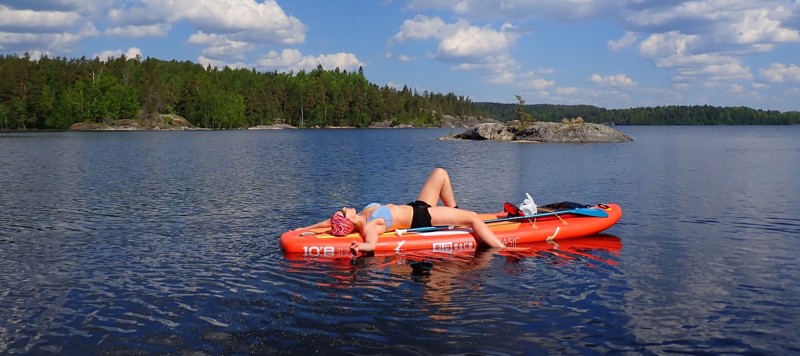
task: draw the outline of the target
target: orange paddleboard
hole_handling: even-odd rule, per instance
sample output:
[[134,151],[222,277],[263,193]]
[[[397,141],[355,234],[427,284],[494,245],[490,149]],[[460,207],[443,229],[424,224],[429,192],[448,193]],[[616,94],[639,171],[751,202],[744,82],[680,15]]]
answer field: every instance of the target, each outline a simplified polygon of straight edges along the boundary
[[[618,204],[599,204],[588,209],[599,209],[608,214],[605,218],[567,212],[533,218],[511,219],[496,219],[502,215],[494,214],[480,214],[484,220],[504,220],[486,224],[505,245],[510,247],[528,243],[561,240],[593,235],[612,227],[622,217],[622,211]],[[426,250],[436,252],[447,252],[476,249],[477,244],[470,228],[458,227],[451,228],[443,227],[432,231],[389,231],[380,235],[375,250],[377,252],[400,252],[412,250]],[[280,242],[281,249],[287,253],[301,253],[307,256],[326,256],[349,255],[351,241],[363,241],[362,237],[356,233],[345,236],[332,236],[326,228],[289,230],[281,235]]]

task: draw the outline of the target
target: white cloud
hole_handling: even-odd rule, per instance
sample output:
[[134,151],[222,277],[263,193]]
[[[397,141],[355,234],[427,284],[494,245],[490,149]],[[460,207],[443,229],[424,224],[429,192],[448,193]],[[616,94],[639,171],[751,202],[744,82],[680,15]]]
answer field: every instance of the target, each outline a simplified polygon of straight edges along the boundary
[[256,47],[247,42],[241,41],[235,41],[230,39],[226,36],[217,34],[207,34],[199,32],[189,36],[188,43],[207,47],[202,51],[202,55],[217,59],[232,58],[243,60],[245,53],[253,50]]
[[264,43],[287,44],[295,44],[304,42],[306,27],[297,18],[287,15],[275,1],[258,2],[254,0],[176,0],[169,1],[157,0],[142,0],[140,6],[113,9],[109,11],[109,18],[113,21],[125,25],[137,25],[157,23],[174,23],[180,21],[188,21],[199,30],[208,33],[215,33],[224,34],[234,40]]
[[545,90],[555,84],[555,82],[551,80],[547,80],[540,78],[534,78],[534,79],[522,83],[523,87],[532,89],[537,90]]
[[36,11],[24,9],[22,10],[13,9],[0,4],[0,30],[8,30],[17,32],[32,32],[36,33],[67,30],[81,20],[81,16],[78,13],[69,11]]
[[405,55],[398,55],[397,58],[399,61],[406,62],[410,62],[416,60],[416,58],[411,56]]
[[265,56],[259,59],[257,62],[258,67],[268,70],[276,70],[280,72],[297,72],[301,70],[310,71],[316,69],[319,64],[325,69],[332,69],[339,68],[343,70],[355,70],[364,65],[354,54],[348,53],[339,53],[316,56],[303,56],[299,50],[295,49],[285,49],[281,52],[271,51]]
[[716,81],[728,80],[752,80],[752,74],[749,68],[744,66],[735,59],[728,63],[712,64],[690,68],[681,68],[673,79],[683,81],[690,81],[694,79],[698,80],[701,79],[707,83],[712,83]]
[[417,58],[413,56],[405,55],[401,54],[397,55],[391,52],[387,52],[384,57],[389,60],[397,60],[403,62],[411,62],[416,60]]
[[3,0],[3,3],[9,7],[22,10],[43,11],[54,11],[77,12],[86,15],[96,15],[100,13],[109,6],[116,0]]
[[638,34],[630,31],[626,31],[622,38],[618,40],[609,40],[607,43],[607,47],[612,51],[617,51],[621,49],[626,48],[632,45],[638,38]]
[[499,31],[487,26],[482,27],[474,26],[463,20],[448,24],[438,17],[430,17],[419,15],[403,22],[399,32],[394,35],[393,41],[397,43],[414,40],[423,40],[434,39],[438,41],[437,50],[431,57],[448,62],[456,62],[453,69],[482,72],[489,83],[496,84],[510,84],[515,82],[520,65],[509,54],[509,50],[517,41],[519,34],[511,24],[507,23],[502,24]]
[[741,44],[773,43],[788,42],[796,42],[800,41],[800,34],[797,29],[783,27],[781,20],[786,13],[781,9],[760,8],[743,11],[740,20],[729,24],[730,33],[735,34],[735,42]]
[[598,74],[593,74],[588,80],[592,83],[600,86],[614,88],[632,88],[637,86],[637,83],[630,78],[624,74],[618,74],[612,75],[602,76]]
[[[3,5],[0,5],[0,47],[5,52],[14,52],[20,54],[24,52],[52,55],[66,53],[76,48],[81,41],[88,37],[96,36],[98,32],[91,21],[88,21],[82,11],[78,11],[76,7],[69,4],[54,7],[49,3],[43,4],[37,2],[10,0],[5,0]],[[61,0],[67,2],[79,2],[76,0],[70,1]]]
[[459,28],[454,32],[441,39],[439,46],[439,53],[446,56],[455,57],[473,57],[491,55],[501,51],[507,50],[516,40],[516,34],[507,32],[500,32],[485,27],[481,28],[473,26],[459,26]]
[[543,91],[551,87],[556,83],[552,80],[548,80],[539,77],[536,73],[531,72],[527,72],[520,75],[519,81],[516,86],[526,89],[541,91]]
[[230,63],[220,60],[210,58],[203,56],[198,56],[198,62],[205,67],[211,66],[209,67],[221,69],[226,67],[236,69],[245,68],[249,68],[253,67],[242,62],[238,62]]
[[640,54],[645,57],[654,60],[657,65],[665,67],[671,66],[670,58],[686,56],[691,53],[692,45],[698,40],[698,36],[694,35],[686,35],[675,31],[664,33],[657,33],[651,35],[640,43]]
[[555,90],[557,94],[562,95],[574,95],[580,91],[580,88],[574,87],[560,87]]
[[441,18],[437,17],[429,17],[421,15],[417,15],[414,19],[405,20],[401,26],[401,30],[393,37],[395,41],[419,40],[423,40],[431,38],[438,38],[441,30],[447,26]]
[[126,58],[131,59],[135,58],[137,56],[142,56],[141,49],[134,47],[130,47],[127,51],[123,52],[121,49],[111,50],[106,50],[99,53],[93,55],[91,58],[98,58],[102,61],[106,61],[110,58],[119,58],[124,54]]
[[[447,11],[467,22],[515,21],[517,25],[532,21],[545,21],[571,23],[599,18],[615,18],[626,33],[621,38],[608,40],[606,46],[611,51],[618,51],[638,43],[639,54],[659,68],[671,70],[673,83],[685,81],[710,82],[753,79],[753,75],[743,63],[743,56],[759,53],[769,53],[779,45],[789,43],[800,43],[800,2],[781,0],[744,1],[736,0],[698,0],[662,1],[622,0],[618,2],[595,0],[543,0],[539,1],[519,0],[505,0],[501,2],[490,0],[409,0],[409,8],[423,13]],[[783,76],[776,71],[764,70],[762,76],[777,80]],[[441,32],[442,22],[424,22]]]
[[511,31],[513,27],[509,24],[503,24],[500,31],[487,27],[472,26],[467,21],[459,21],[452,24],[448,24],[438,17],[430,17],[418,15],[413,19],[405,20],[398,33],[394,35],[393,39],[398,42],[413,40],[437,39],[439,42],[436,56],[446,58],[453,58],[476,57],[494,55],[504,52],[514,45],[518,37],[518,33]]
[[136,38],[151,37],[163,37],[167,36],[172,27],[170,24],[164,23],[155,23],[157,24],[143,25],[133,25],[109,28],[104,31],[104,34],[112,36]]
[[780,63],[772,63],[769,68],[759,70],[760,76],[770,82],[779,83],[783,82],[796,81],[800,82],[800,67],[794,64],[787,65]]
[[268,0],[261,2],[254,0],[174,0],[170,1],[156,0],[141,0],[137,5],[113,8],[108,11],[108,18],[119,26],[108,30],[106,34],[118,36],[139,37],[166,36],[174,24],[184,21],[188,22],[199,31],[187,39],[189,43],[208,46],[202,50],[201,55],[207,63],[217,67],[227,59],[243,59],[246,53],[255,50],[258,44],[267,44],[290,45],[305,42],[306,26],[297,18],[287,15],[276,1]]
[[0,47],[7,48],[12,51],[19,52],[30,52],[37,51],[45,53],[60,52],[67,52],[73,49],[85,38],[97,35],[97,30],[90,24],[86,24],[83,28],[72,32],[37,33],[17,32],[0,32]]
[[616,2],[597,0],[505,0],[500,2],[492,0],[410,0],[408,7],[415,10],[436,9],[449,10],[461,17],[480,20],[517,19],[544,19],[568,22],[578,20],[594,18],[607,14],[617,6]]
[[640,53],[643,57],[652,60],[659,68],[667,68],[675,70],[674,81],[689,81],[702,79],[706,81],[752,79],[752,74],[749,68],[742,65],[739,58],[731,54],[704,51],[702,38],[697,35],[686,35],[673,31],[671,32],[651,35],[640,44]]
[[666,6],[633,6],[633,1],[625,4],[621,13],[625,25],[650,34],[640,45],[640,54],[658,67],[675,70],[673,81],[700,81],[713,86],[717,81],[750,80],[754,77],[749,68],[742,64],[742,56],[754,53],[766,53],[772,51],[777,43],[800,43],[800,33],[797,29],[797,19],[800,14],[800,3],[789,4],[779,0],[769,0],[754,2],[744,2],[727,0],[680,1]]

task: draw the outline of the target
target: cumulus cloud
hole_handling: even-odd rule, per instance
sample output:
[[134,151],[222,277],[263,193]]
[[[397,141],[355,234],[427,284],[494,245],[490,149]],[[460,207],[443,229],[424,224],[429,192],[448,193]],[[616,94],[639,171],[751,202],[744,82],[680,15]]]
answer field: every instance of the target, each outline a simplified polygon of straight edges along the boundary
[[252,66],[242,62],[228,62],[216,59],[206,57],[202,55],[198,57],[198,62],[205,67],[219,68],[219,69],[227,67],[234,69],[248,68],[252,68]]
[[462,20],[452,23],[447,23],[439,17],[431,17],[419,15],[412,19],[408,19],[402,24],[399,32],[394,35],[393,42],[397,43],[414,40],[427,40],[432,39],[438,41],[436,53],[432,53],[432,57],[450,63],[455,62],[453,69],[483,72],[489,83],[498,84],[510,84],[516,80],[519,66],[516,60],[509,55],[509,50],[516,42],[520,35],[510,23],[501,24],[499,31],[488,26],[479,27]]
[[[704,0],[658,1],[624,0],[617,2],[597,0],[544,0],[540,1],[514,0],[495,1],[491,0],[409,0],[409,9],[423,12],[427,10],[448,11],[465,21],[473,22],[510,21],[558,21],[564,23],[572,23],[599,18],[614,18],[625,31],[623,37],[607,39],[606,47],[612,52],[631,47],[639,41],[638,49],[641,56],[658,67],[673,71],[673,82],[688,81],[708,82],[750,79],[754,76],[742,62],[743,55],[772,52],[779,44],[800,43],[800,2],[780,0],[744,1],[722,0]],[[441,29],[442,22],[429,17],[427,21],[416,21],[418,33],[433,33],[424,29]],[[781,77],[766,70],[761,76]]]
[[104,31],[104,34],[112,36],[133,38],[154,37],[162,37],[166,36],[172,27],[170,24],[162,23],[155,23],[157,24],[143,25],[133,25],[109,28]]
[[77,23],[82,18],[78,13],[70,11],[36,11],[24,9],[18,10],[0,4],[0,30],[19,32],[30,32],[37,33],[67,30]]
[[[87,21],[84,14],[74,6],[70,6],[70,1],[62,6],[50,7],[49,1],[33,1],[17,1],[9,0],[0,5],[0,48],[6,51],[21,53],[57,54],[73,50],[84,38],[95,36],[99,33],[91,21]],[[74,0],[71,2],[81,2],[78,0]]]
[[461,26],[453,33],[441,39],[439,46],[439,50],[442,55],[457,57],[471,57],[488,55],[508,49],[515,41],[515,37],[513,33],[499,32],[489,28],[480,28],[473,26]]
[[616,7],[616,3],[611,1],[593,0],[540,0],[536,1],[524,0],[506,0],[499,2],[495,0],[411,0],[408,5],[410,9],[419,10],[435,9],[448,10],[462,17],[479,20],[516,19],[556,19],[560,21],[571,21],[595,18],[607,14]]
[[[173,25],[179,22],[188,22],[198,31],[187,39],[188,44],[205,46],[199,57],[203,63],[222,68],[228,60],[243,60],[246,54],[255,50],[262,44],[288,45],[301,43],[305,41],[306,26],[297,18],[287,15],[275,0],[268,0],[261,2],[254,0],[174,0],[166,2],[159,0],[142,0],[136,5],[113,8],[108,11],[108,18],[118,26],[107,30],[107,34],[116,36],[137,37],[154,37],[167,35]],[[242,63],[227,64],[234,67]]]
[[[188,43],[207,46],[200,55],[218,60],[241,59],[246,52],[253,51],[261,44],[294,45],[305,41],[306,27],[298,18],[286,14],[275,0],[139,0],[135,1],[101,0],[4,0],[0,7],[0,46],[3,50],[19,52],[45,48],[49,51],[68,52],[88,37],[100,35],[131,38],[164,37],[179,23],[188,24],[198,32],[187,39]],[[107,26],[99,32],[95,27],[95,20]],[[199,38],[205,35],[215,40],[204,42]]]
[[487,27],[479,27],[471,25],[465,21],[461,21],[451,24],[445,23],[441,18],[418,15],[414,18],[404,21],[399,32],[394,35],[394,40],[398,41],[435,39],[439,41],[437,56],[452,58],[473,57],[492,55],[506,51],[516,42],[518,35],[515,31],[510,31],[513,27],[509,24],[504,24],[500,31]]
[[205,46],[202,52],[202,56],[208,56],[212,58],[223,59],[234,59],[243,60],[245,53],[253,50],[255,46],[248,42],[231,40],[226,35],[212,34],[206,34],[202,32],[198,32],[189,37],[188,42],[192,44]]
[[97,15],[117,0],[3,0],[4,4],[11,8],[23,10],[43,11],[76,12],[88,16]]
[[735,36],[734,39],[736,43],[741,44],[775,43],[788,42],[796,42],[800,41],[800,32],[796,29],[788,28],[783,25],[783,20],[787,20],[789,12],[783,11],[782,7],[770,8],[751,9],[743,12],[740,19],[733,21],[727,26]]
[[88,37],[96,36],[98,32],[92,24],[88,23],[73,31],[61,32],[47,32],[41,33],[19,32],[0,32],[0,47],[15,52],[25,52],[56,53],[67,52],[73,49],[84,39]]
[[684,1],[657,7],[635,7],[629,2],[621,13],[625,25],[650,34],[640,45],[640,54],[657,66],[674,70],[673,81],[686,81],[701,80],[706,83],[715,83],[719,81],[750,80],[754,77],[749,68],[742,64],[742,56],[752,53],[770,52],[776,44],[800,42],[800,34],[793,25],[800,15],[800,3],[787,4],[783,1],[771,0],[755,2],[732,2],[724,0]]
[[772,63],[769,68],[759,70],[760,76],[770,82],[779,83],[784,82],[795,81],[800,82],[800,67],[794,64],[788,65],[780,63]]
[[201,32],[224,34],[233,40],[280,44],[295,44],[304,42],[306,27],[299,19],[287,15],[274,0],[259,2],[251,0],[174,0],[165,2],[161,0],[142,0],[139,6],[111,9],[108,16],[112,21],[124,25],[138,25],[158,23],[173,23],[186,20]]
[[123,52],[121,49],[111,50],[106,50],[99,53],[93,55],[91,58],[98,58],[102,61],[106,61],[110,58],[112,59],[121,57],[123,54],[127,59],[132,59],[142,55],[141,49],[134,47],[130,47],[127,51]]
[[703,77],[706,81],[751,79],[752,75],[748,67],[742,65],[740,59],[732,54],[727,54],[723,52],[710,52],[705,50],[703,38],[698,35],[688,35],[674,31],[666,33],[653,34],[640,43],[640,54],[645,58],[652,60],[658,67],[672,69],[676,72],[672,80],[677,81],[687,81]]
[[257,61],[257,66],[267,71],[275,70],[281,72],[297,72],[301,70],[310,71],[316,69],[320,64],[325,69],[332,69],[339,68],[343,70],[355,70],[364,65],[354,54],[348,53],[339,53],[316,56],[303,56],[299,50],[295,49],[285,49],[281,52],[271,51],[266,55]]
[[632,88],[637,86],[637,83],[630,78],[624,74],[616,74],[612,75],[602,76],[598,74],[593,74],[588,80],[592,83],[600,86],[614,88]]
[[554,85],[556,81],[544,79],[540,77],[535,73],[531,72],[527,72],[520,75],[520,79],[518,83],[518,87],[525,89],[540,91],[544,91],[548,89]]
[[621,49],[626,48],[632,45],[638,38],[638,34],[630,31],[626,31],[623,37],[618,40],[609,40],[607,43],[607,47],[612,51],[617,51]]
[[399,41],[403,41],[415,39],[422,40],[430,38],[437,38],[441,36],[440,31],[448,25],[439,17],[429,17],[421,15],[417,15],[414,19],[405,20],[401,27],[401,31],[394,35],[394,40]]

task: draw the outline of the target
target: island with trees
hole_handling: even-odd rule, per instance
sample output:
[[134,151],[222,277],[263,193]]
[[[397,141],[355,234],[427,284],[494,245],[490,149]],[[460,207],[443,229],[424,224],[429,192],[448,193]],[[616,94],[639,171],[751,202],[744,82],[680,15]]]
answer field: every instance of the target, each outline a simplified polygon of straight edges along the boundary
[[620,109],[606,109],[589,105],[565,105],[474,102],[466,96],[418,91],[407,87],[380,86],[368,81],[360,67],[357,71],[321,68],[293,73],[261,72],[251,69],[216,68],[187,61],[168,61],[151,58],[84,58],[69,59],[61,57],[32,59],[28,56],[0,55],[0,130],[85,129],[89,130],[105,127],[126,127],[134,129],[225,129],[264,127],[324,128],[337,127],[467,127],[482,123],[505,123],[529,116],[534,123],[573,121],[579,118],[582,123],[613,125],[783,125],[800,123],[800,111],[784,112],[743,107],[669,106]]

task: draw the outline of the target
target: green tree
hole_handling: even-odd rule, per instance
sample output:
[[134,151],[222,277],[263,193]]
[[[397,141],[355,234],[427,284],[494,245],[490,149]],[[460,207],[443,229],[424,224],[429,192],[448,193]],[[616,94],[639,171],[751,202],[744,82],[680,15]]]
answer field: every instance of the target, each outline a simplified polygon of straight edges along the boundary
[[530,113],[526,112],[526,102],[520,95],[515,95],[518,102],[515,109],[516,119],[520,121],[520,123],[523,127],[527,127],[535,121],[533,117]]

